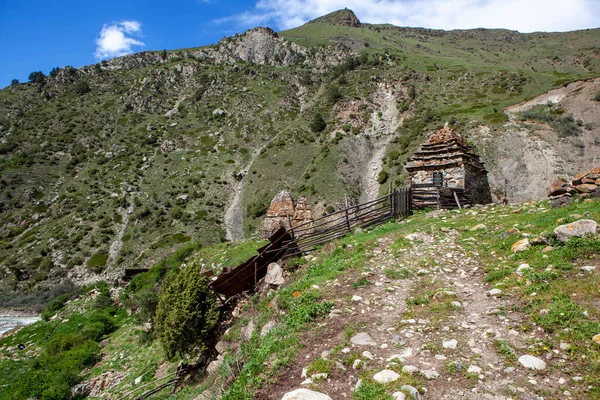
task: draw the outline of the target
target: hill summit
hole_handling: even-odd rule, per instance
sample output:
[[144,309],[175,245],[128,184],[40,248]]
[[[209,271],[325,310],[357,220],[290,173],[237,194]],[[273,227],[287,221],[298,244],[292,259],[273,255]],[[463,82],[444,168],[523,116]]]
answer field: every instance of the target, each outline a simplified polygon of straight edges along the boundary
[[346,8],[344,9],[335,11],[313,20],[308,23],[320,22],[321,23],[325,23],[336,26],[359,27],[361,26],[361,23],[352,10]]

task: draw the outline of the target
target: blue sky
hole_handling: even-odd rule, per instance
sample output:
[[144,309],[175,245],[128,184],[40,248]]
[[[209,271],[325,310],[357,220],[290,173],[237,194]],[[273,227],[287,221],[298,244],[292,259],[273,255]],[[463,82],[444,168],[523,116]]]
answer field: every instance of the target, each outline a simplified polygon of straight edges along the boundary
[[223,37],[257,26],[268,26],[278,30],[290,28],[332,11],[346,7],[353,9],[362,22],[381,23],[387,22],[402,26],[419,26],[444,29],[464,29],[480,27],[514,29],[522,32],[541,31],[561,31],[600,27],[600,0],[339,0],[192,0],[150,1],[132,0],[76,1],[0,0],[0,87],[8,86],[13,78],[25,82],[31,71],[41,71],[47,74],[54,67],[89,65],[117,55],[146,50],[176,49],[216,43]]

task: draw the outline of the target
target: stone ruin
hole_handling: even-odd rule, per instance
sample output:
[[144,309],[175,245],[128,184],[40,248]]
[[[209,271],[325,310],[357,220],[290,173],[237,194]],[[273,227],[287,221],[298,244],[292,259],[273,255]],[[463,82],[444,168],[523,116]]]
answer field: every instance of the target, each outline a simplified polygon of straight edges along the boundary
[[547,194],[550,200],[552,207],[557,207],[570,205],[574,198],[580,199],[593,198],[600,198],[600,166],[589,171],[583,172],[578,175],[569,183],[563,180],[558,180],[552,183],[547,190]]
[[[264,240],[268,238],[281,227],[283,227],[289,230],[303,224],[313,222],[312,212],[305,197],[300,197],[297,201],[292,194],[287,191],[281,191],[275,196],[271,202],[261,229],[261,236]],[[306,233],[305,229],[302,231]]]
[[426,143],[421,144],[405,167],[409,175],[411,186],[420,185],[434,184],[434,174],[437,179],[437,186],[441,188],[456,189],[460,192],[464,202],[468,205],[492,203],[492,199],[486,170],[480,158],[461,136],[446,123],[444,127],[431,135]]

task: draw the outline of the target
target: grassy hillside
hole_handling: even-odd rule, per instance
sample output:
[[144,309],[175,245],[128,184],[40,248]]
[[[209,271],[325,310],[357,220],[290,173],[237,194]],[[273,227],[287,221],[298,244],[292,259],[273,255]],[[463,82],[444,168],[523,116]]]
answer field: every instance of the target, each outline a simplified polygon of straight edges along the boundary
[[[284,188],[308,197],[320,212],[339,203],[345,194],[358,198],[364,191],[360,179],[370,173],[368,162],[375,144],[386,142],[387,150],[381,165],[397,187],[404,184],[403,164],[428,132],[450,121],[461,131],[485,124],[497,131],[507,119],[502,109],[570,81],[599,75],[600,67],[597,44],[600,30],[559,33],[520,34],[503,30],[441,31],[363,24],[358,27],[337,26],[337,17],[313,22],[279,34],[300,47],[296,64],[258,65],[234,58],[216,62],[215,54],[226,54],[226,47],[244,40],[243,35],[208,48],[137,54],[79,69],[66,67],[41,80],[8,87],[0,91],[0,290],[4,298],[69,279],[81,285],[100,278],[112,282],[127,267],[149,267],[187,242],[218,243],[226,237],[225,213],[239,189],[245,237],[256,235],[260,219],[273,195]],[[388,137],[379,129],[390,125],[388,114],[405,123]],[[318,112],[327,124],[323,130],[310,128]]]

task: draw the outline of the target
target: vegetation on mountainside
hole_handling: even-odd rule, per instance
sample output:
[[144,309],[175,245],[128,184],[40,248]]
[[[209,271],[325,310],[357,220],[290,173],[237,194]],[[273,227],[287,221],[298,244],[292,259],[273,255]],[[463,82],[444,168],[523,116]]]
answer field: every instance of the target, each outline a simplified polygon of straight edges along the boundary
[[[0,372],[3,371],[3,383],[0,387],[0,399],[25,399],[29,398],[52,399],[72,399],[71,388],[82,380],[81,371],[85,368],[90,368],[102,358],[98,343],[117,329],[123,323],[127,313],[115,306],[110,297],[108,286],[103,282],[80,289],[80,294],[85,297],[89,291],[96,291],[94,300],[87,303],[85,310],[71,308],[65,318],[49,318],[65,306],[65,295],[60,296],[50,303],[47,309],[43,312],[44,320],[36,323],[12,335],[0,340],[0,353],[4,357],[0,363]],[[25,344],[23,350],[17,350],[17,344]],[[74,301],[81,305],[82,300]]]
[[522,120],[533,120],[547,123],[558,133],[559,137],[564,138],[572,136],[578,136],[581,132],[582,121],[575,121],[572,115],[568,115],[564,116],[564,110],[558,107],[555,107],[551,104],[547,106],[540,105],[522,113],[521,112]]
[[[448,120],[463,128],[479,123],[500,124],[507,119],[501,109],[574,79],[598,75],[598,58],[589,57],[599,30],[562,34],[521,34],[499,30],[445,32],[363,24],[357,28],[329,24],[327,18],[280,34],[301,45],[310,45],[306,64],[278,67],[240,62],[234,67],[194,57],[194,49],[161,52],[154,62],[147,52],[77,70],[71,67],[54,68],[47,77],[42,71],[32,72],[29,83],[15,84],[0,91],[0,189],[0,281],[0,306],[9,306],[3,299],[10,294],[28,291],[46,281],[58,282],[75,266],[87,273],[119,272],[125,267],[147,267],[191,240],[209,245],[224,240],[224,214],[239,172],[248,169],[243,179],[244,232],[249,235],[255,234],[266,201],[283,188],[310,197],[311,202],[330,205],[347,195],[358,197],[361,191],[350,169],[364,161],[353,151],[357,147],[369,148],[372,138],[363,135],[380,110],[371,97],[380,82],[399,81],[407,90],[398,101],[397,110],[406,117],[386,155],[386,170],[395,186],[404,182],[402,163],[422,138],[422,130],[435,129]],[[335,53],[341,61],[317,66],[314,59]],[[108,256],[112,243],[120,244],[118,255]],[[340,46],[323,48],[333,41]]]
[[215,344],[216,334],[215,329],[219,321],[219,313],[216,294],[208,286],[208,280],[201,274],[201,269],[191,266],[178,270],[173,270],[169,272],[162,286],[154,320],[156,335],[163,348],[168,359],[172,360],[177,356],[194,355],[211,350],[210,346]]

